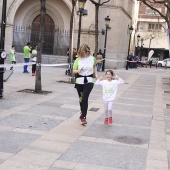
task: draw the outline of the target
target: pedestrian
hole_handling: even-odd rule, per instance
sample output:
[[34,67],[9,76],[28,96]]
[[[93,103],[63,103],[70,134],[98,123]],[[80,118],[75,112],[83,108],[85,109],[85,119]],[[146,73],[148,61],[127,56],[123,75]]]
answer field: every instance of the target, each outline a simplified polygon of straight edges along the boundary
[[129,67],[130,56],[128,54],[127,58],[126,69],[127,71]]
[[[31,44],[29,43],[28,42],[26,46],[24,46],[24,61],[26,64],[29,63],[30,59],[31,48]],[[23,73],[29,73],[27,69],[28,67],[28,65],[24,65],[24,69]]]
[[157,70],[158,64],[158,59],[156,59],[156,61],[155,66]]
[[[123,84],[124,82],[121,78],[116,75],[115,74],[112,70],[107,70],[105,74],[106,75],[101,75],[101,77],[94,83],[97,85],[101,85],[103,89],[103,98],[105,111],[105,115],[104,124],[112,124],[112,112],[113,102],[115,98],[117,93],[118,85]],[[102,80],[102,81],[100,80],[104,77],[106,77],[106,80]]]
[[36,74],[36,64],[37,56],[37,52],[38,46],[34,46],[36,47],[32,50],[31,60],[32,64],[32,76],[35,76]]
[[166,58],[165,60],[165,69],[167,69],[167,62],[168,62]]
[[77,52],[76,48],[73,48],[73,64],[76,59],[77,57]]
[[101,49],[99,49],[99,53],[98,51],[97,55],[102,55],[103,57],[103,53]]
[[87,44],[83,44],[79,49],[78,52],[77,56],[78,56],[74,63],[73,68],[73,74],[76,74],[75,87],[77,90],[79,98],[80,107],[81,113],[80,118],[82,126],[83,125],[87,124],[86,117],[87,117],[88,101],[89,96],[92,89],[93,89],[94,83],[94,78],[97,77],[97,69],[96,64],[97,66],[97,62],[96,58],[90,55],[90,49]]
[[[15,46],[12,46],[10,52],[10,60],[11,64],[16,64],[16,60],[15,56],[16,52],[15,50]],[[11,65],[10,70],[13,70],[13,66],[12,67]]]
[[69,46],[67,49],[66,55],[69,57]]
[[97,71],[100,71],[102,66],[103,60],[103,56],[101,54],[97,54],[96,58],[97,60]]
[[152,65],[152,58],[151,60],[150,58],[149,63],[150,69]]

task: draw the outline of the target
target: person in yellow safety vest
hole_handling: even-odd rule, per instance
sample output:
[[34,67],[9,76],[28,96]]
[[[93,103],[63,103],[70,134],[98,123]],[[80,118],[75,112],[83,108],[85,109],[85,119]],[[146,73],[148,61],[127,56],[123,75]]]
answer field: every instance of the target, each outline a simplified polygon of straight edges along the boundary
[[[30,43],[27,43],[26,47],[25,45],[24,47],[23,51],[24,49],[24,61],[26,64],[29,63],[30,59],[31,48],[32,48]],[[23,73],[29,73],[27,69],[28,65],[24,65],[24,69]]]
[[[10,52],[10,60],[11,64],[16,64],[16,60],[15,55],[16,53],[15,48],[16,47],[12,46]],[[13,66],[12,67],[11,65],[10,70],[13,70]]]

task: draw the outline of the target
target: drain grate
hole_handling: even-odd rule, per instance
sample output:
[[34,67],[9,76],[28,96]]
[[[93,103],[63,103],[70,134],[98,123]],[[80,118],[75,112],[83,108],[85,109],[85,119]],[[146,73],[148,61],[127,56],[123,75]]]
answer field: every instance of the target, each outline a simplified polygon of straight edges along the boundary
[[61,80],[56,82],[62,83],[75,84],[74,82]]
[[161,78],[163,79],[170,80],[170,78]]
[[166,104],[167,109],[170,109],[170,104]]
[[114,138],[114,140],[121,143],[130,144],[138,145],[142,145],[144,142],[142,139],[134,137],[128,136],[118,136]]
[[97,112],[99,109],[100,108],[96,108],[92,107],[89,111]]
[[164,83],[162,84],[170,85],[170,83]]
[[164,93],[170,93],[170,91],[164,91]]

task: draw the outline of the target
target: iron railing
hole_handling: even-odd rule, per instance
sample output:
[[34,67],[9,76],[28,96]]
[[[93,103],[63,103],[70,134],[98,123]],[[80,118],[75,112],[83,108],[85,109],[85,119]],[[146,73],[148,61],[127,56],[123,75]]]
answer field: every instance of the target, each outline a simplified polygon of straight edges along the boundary
[[[67,49],[69,46],[69,31],[63,30],[57,30],[49,32],[47,29],[44,32],[43,52],[43,54],[58,55],[66,55]],[[17,52],[23,52],[23,47],[29,42],[30,42],[32,47],[36,46],[38,44],[39,40],[39,30],[34,28],[28,27],[20,27],[15,26],[13,30],[13,45],[14,45]]]

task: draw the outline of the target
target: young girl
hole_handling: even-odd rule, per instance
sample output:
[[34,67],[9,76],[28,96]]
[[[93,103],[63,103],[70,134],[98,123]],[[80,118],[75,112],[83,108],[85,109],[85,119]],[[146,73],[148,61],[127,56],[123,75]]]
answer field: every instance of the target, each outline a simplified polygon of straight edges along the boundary
[[105,76],[103,75],[94,83],[97,85],[102,85],[103,91],[103,98],[104,102],[105,114],[104,124],[112,124],[112,110],[113,102],[116,96],[117,90],[119,84],[123,84],[124,82],[123,80],[116,75],[114,73],[112,70],[108,70],[105,75],[107,80],[99,81]]

